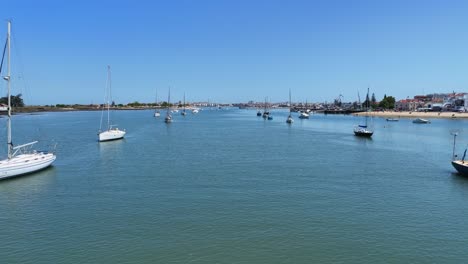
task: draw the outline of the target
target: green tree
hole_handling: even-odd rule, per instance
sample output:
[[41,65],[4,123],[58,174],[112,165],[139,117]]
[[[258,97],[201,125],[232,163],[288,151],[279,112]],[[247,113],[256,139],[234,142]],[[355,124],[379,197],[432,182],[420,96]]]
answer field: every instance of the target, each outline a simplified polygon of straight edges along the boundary
[[388,96],[388,97],[385,95],[383,100],[380,102],[378,106],[385,109],[394,109],[395,105],[395,98],[392,96]]
[[[13,94],[11,97],[11,106],[14,107],[24,107],[24,103],[22,97],[21,99],[22,95],[21,93],[14,96]],[[8,104],[8,97],[6,96],[0,98],[0,103],[4,104]]]
[[372,93],[371,100],[371,106],[372,108],[376,108],[378,106],[375,95],[376,94]]

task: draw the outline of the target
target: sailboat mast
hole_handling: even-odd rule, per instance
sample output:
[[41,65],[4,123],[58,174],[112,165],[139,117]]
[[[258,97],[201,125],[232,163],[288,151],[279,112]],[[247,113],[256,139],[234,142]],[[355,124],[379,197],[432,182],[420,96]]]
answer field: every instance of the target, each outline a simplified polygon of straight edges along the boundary
[[369,86],[368,89],[366,98],[367,100],[366,107],[366,112],[365,125],[367,128],[368,122],[368,111],[370,107],[369,89]]
[[291,107],[292,109],[291,100],[291,89],[289,89],[289,112],[291,116]]
[[158,92],[156,89],[155,107],[155,114],[158,113],[159,115],[159,111],[160,105],[158,103]]
[[108,88],[107,101],[108,123],[108,130],[110,130],[110,102],[109,102],[111,95],[111,76],[110,65],[108,65]]
[[166,117],[170,115],[169,113],[170,111],[170,86],[169,88],[168,97],[167,108]]
[[11,21],[8,21],[7,40],[7,75],[5,78],[7,81],[7,89],[8,105],[8,109],[7,130],[7,137],[8,155],[8,159],[12,158],[12,150],[13,146],[12,146],[11,125],[11,82],[10,55],[10,51],[11,29]]

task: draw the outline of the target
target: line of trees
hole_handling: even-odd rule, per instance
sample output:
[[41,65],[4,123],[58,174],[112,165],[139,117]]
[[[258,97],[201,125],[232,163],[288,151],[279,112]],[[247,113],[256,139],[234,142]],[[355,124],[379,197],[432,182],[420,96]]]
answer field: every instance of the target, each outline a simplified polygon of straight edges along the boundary
[[396,100],[395,99],[393,96],[388,96],[385,94],[383,99],[381,101],[377,103],[375,96],[374,92],[370,98],[369,97],[367,94],[366,99],[362,104],[362,107],[365,108],[373,108],[373,109],[377,108],[390,109],[394,109]]

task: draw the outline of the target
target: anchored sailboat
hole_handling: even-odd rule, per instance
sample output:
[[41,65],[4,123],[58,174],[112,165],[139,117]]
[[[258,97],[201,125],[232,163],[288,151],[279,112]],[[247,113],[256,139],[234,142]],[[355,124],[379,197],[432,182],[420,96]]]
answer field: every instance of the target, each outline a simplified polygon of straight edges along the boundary
[[465,149],[463,155],[461,159],[457,159],[458,157],[455,153],[456,138],[458,134],[459,133],[455,132],[451,134],[454,136],[453,146],[452,161],[452,165],[461,175],[468,176],[468,161],[465,160],[467,151],[467,149]]
[[[156,109],[154,113],[154,117],[160,117],[160,111],[157,109]],[[156,107],[158,107],[158,99],[157,90],[156,93],[156,102],[155,100]]]
[[292,107],[291,100],[291,91],[289,88],[289,115],[286,121],[286,123],[291,124],[295,121],[294,120],[292,117],[291,112]]
[[299,116],[300,119],[309,119],[309,111],[307,107],[307,101],[306,99],[305,108],[305,109],[301,111],[300,115]]
[[270,114],[268,110],[267,99],[267,97],[265,97],[264,110],[263,115],[262,113],[262,117],[265,119],[268,118],[269,114]]
[[[11,68],[10,64],[11,60],[10,56],[11,28],[11,21],[8,21],[7,40],[5,48],[7,52],[7,74],[2,78],[7,81],[8,98],[7,119],[6,123],[7,129],[7,159],[0,160],[0,179],[4,179],[38,171],[51,165],[56,158],[55,154],[42,151],[31,150],[32,145],[36,144],[39,141],[34,141],[29,143],[17,146],[13,146],[12,140],[11,121]],[[0,75],[1,73],[2,65],[0,65]],[[5,56],[5,49],[3,53]],[[3,63],[3,56],[2,61]]]
[[[371,137],[373,134],[373,130],[369,129],[368,126],[368,117],[366,113],[365,120],[365,124],[363,125],[359,125],[354,128],[354,133],[356,136],[367,137]],[[368,90],[366,98],[366,112],[369,108],[369,87]]]
[[102,130],[103,117],[104,113],[104,108],[103,108],[101,116],[101,122],[99,132],[98,134],[100,142],[107,141],[122,139],[126,133],[125,131],[121,130],[119,130],[116,126],[111,124],[110,121],[110,112],[111,90],[111,75],[110,66],[107,66],[107,75],[106,92],[107,116],[107,130],[103,131]]
[[185,99],[185,93],[184,91],[183,106],[183,111],[181,113],[182,116],[186,116],[186,112]]
[[166,116],[164,122],[166,123],[170,123],[172,122],[172,118],[170,108],[170,90],[169,88],[168,97],[167,107]]

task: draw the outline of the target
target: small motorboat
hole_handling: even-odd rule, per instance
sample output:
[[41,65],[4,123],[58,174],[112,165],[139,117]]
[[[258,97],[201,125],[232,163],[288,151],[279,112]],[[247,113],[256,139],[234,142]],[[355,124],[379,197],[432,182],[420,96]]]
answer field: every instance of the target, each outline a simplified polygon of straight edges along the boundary
[[395,122],[399,121],[399,119],[393,118],[387,118],[386,121],[391,122]]
[[413,120],[413,123],[422,124],[432,123],[430,121],[430,120],[425,119],[421,118],[416,118],[418,119]]

